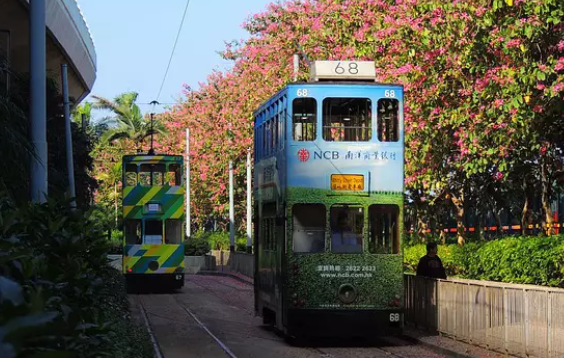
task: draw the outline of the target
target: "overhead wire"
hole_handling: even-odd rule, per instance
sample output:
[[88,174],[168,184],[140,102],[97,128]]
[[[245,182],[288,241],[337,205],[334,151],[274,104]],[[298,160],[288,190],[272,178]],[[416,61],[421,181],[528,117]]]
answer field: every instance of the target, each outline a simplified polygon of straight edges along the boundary
[[156,98],[156,102],[159,99],[166,80],[174,54],[177,45],[183,26],[186,17],[187,11],[191,0],[187,0],[183,15],[181,21],[176,37],[171,53],[167,67],[158,93]]

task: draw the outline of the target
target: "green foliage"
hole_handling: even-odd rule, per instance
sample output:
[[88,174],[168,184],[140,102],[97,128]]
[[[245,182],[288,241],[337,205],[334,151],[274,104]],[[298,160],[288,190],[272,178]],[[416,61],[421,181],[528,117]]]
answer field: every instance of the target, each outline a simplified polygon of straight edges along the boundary
[[110,253],[113,254],[122,254],[123,252],[123,232],[120,230],[113,230],[111,231],[110,242]]
[[[8,358],[13,357],[49,356],[64,357],[116,357],[115,348],[124,345],[141,347],[144,342],[134,341],[117,330],[126,328],[139,337],[127,316],[127,308],[124,304],[125,292],[123,284],[116,281],[116,271],[108,265],[107,256],[109,245],[107,238],[97,223],[90,218],[89,213],[69,210],[69,200],[51,200],[44,204],[29,204],[17,209],[4,195],[0,193],[0,356]],[[150,356],[142,350],[125,356]]]
[[235,249],[236,251],[245,252],[247,251],[247,242],[246,233],[245,236],[240,236],[236,238],[235,245]]
[[[470,279],[497,281],[501,282],[564,287],[564,235],[548,237],[522,237],[518,236],[478,243],[469,243],[465,246],[451,245],[438,245],[438,254],[442,261],[449,276],[459,276]],[[404,248],[404,267],[409,271],[415,271],[419,260],[426,252],[424,244]]]
[[191,237],[186,239],[184,245],[185,243],[185,256],[201,256],[205,255],[209,253],[211,249],[210,244],[208,240],[208,233],[203,231],[198,231]]
[[212,232],[208,232],[203,236],[207,238],[209,243],[212,250],[229,250],[230,243],[229,232],[225,231],[216,231]]

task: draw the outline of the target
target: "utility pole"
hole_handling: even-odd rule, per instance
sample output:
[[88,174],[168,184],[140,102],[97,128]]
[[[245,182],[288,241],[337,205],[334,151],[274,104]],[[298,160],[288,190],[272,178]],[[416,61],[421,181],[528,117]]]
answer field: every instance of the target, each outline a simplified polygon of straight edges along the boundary
[[70,195],[72,199],[71,204],[71,208],[74,209],[76,208],[76,193],[75,189],[74,166],[73,153],[72,134],[70,118],[70,107],[68,89],[68,84],[67,65],[62,63],[61,69],[63,98],[64,110],[65,130],[66,134],[65,138],[66,142],[67,167]]
[[294,54],[293,57],[293,70],[294,68],[293,82],[297,82],[298,75],[299,71],[299,54]]
[[252,205],[251,201],[252,197],[252,185],[251,162],[251,148],[248,148],[247,153],[247,252],[252,254]]
[[48,193],[48,185],[47,158],[48,154],[46,128],[46,11],[45,0],[30,0],[30,23],[29,27],[30,31],[30,99],[31,137],[37,158],[32,158],[30,173],[30,180],[31,198],[33,202],[42,203],[46,201]]
[[190,142],[189,140],[190,136],[190,132],[189,128],[186,128],[186,184],[185,182],[186,192],[186,235],[189,239],[191,235],[191,221],[190,200],[190,146]]
[[234,224],[234,193],[233,186],[233,162],[231,159],[229,162],[229,209],[230,231],[230,252],[235,252],[235,234],[234,229],[235,231]]

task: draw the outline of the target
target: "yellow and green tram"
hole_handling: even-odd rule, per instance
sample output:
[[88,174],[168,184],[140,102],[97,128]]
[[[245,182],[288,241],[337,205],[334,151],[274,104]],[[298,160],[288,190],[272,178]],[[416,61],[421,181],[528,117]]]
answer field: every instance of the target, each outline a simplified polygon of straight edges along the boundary
[[183,157],[179,155],[125,155],[122,160],[123,188],[122,210],[123,214],[123,272],[129,285],[151,283],[162,284],[172,288],[181,288],[184,284],[184,222],[185,216],[184,199],[185,191],[182,185],[182,179]]

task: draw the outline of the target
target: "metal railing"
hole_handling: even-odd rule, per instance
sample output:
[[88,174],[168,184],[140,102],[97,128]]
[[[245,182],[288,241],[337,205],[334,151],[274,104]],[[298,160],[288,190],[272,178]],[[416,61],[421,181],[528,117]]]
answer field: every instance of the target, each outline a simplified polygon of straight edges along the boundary
[[406,321],[426,329],[439,332],[473,344],[483,346],[489,349],[518,356],[537,357],[564,357],[564,290],[530,285],[516,285],[485,281],[459,280],[435,280],[405,275],[405,315]]

